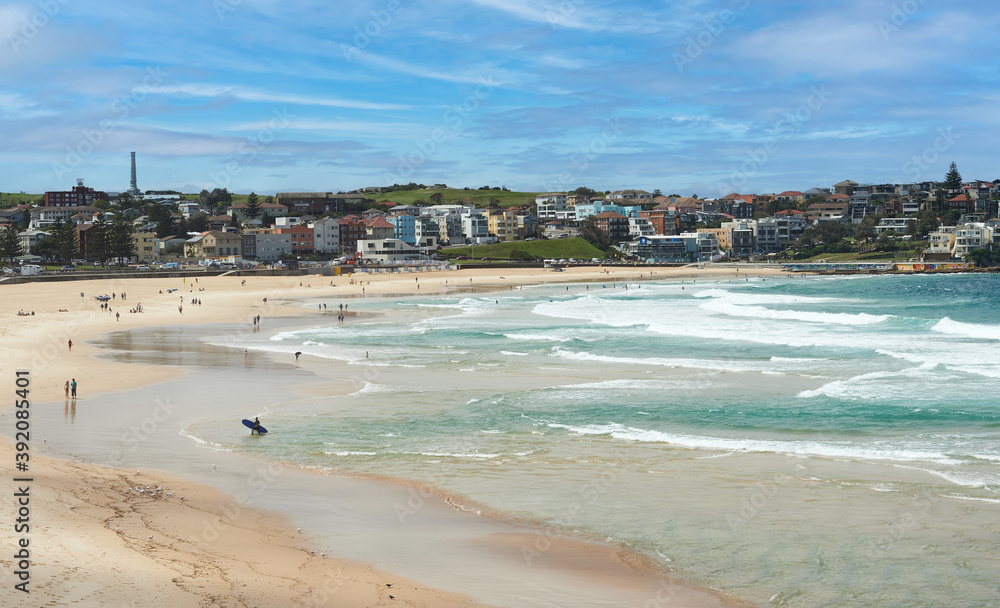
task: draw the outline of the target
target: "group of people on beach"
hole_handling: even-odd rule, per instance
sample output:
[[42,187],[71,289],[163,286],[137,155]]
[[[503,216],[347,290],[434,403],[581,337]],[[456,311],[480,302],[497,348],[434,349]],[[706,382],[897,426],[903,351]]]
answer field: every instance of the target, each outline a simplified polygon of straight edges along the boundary
[[77,383],[74,377],[72,380],[67,380],[64,386],[65,395],[67,399],[71,398],[75,400],[77,397]]

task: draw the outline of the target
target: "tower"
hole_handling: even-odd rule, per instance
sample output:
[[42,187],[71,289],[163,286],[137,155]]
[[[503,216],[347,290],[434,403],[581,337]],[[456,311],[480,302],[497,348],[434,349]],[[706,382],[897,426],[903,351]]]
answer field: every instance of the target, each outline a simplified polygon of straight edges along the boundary
[[129,193],[134,196],[140,196],[141,194],[137,186],[135,153],[134,150],[131,154],[131,177],[130,186],[128,190]]

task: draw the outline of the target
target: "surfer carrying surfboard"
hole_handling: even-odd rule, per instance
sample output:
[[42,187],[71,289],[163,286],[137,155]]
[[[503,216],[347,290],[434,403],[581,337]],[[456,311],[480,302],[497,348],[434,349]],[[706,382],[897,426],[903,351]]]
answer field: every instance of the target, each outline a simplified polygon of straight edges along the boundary
[[259,435],[260,433],[260,425],[259,418],[255,417],[251,431],[251,436],[256,430]]

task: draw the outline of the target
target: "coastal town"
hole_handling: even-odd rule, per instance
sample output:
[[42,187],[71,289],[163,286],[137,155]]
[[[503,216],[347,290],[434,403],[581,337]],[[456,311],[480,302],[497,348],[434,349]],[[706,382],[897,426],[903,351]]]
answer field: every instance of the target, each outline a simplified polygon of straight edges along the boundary
[[[449,189],[444,184],[368,187],[349,192],[278,192],[273,195],[236,195],[219,188],[192,196],[173,191],[140,191],[136,184],[134,152],[130,188],[121,192],[96,190],[80,180],[67,191],[48,191],[36,200],[0,208],[0,256],[13,265],[58,265],[63,272],[84,264],[130,266],[143,270],[187,264],[217,268],[244,268],[262,265],[293,266],[303,261],[343,264],[409,264],[465,260],[462,247],[517,241],[526,243],[510,259],[521,262],[542,261],[531,253],[530,241],[583,238],[602,253],[594,261],[619,260],[636,263],[677,264],[725,261],[834,261],[872,262],[898,260],[919,264],[964,263],[992,264],[1000,235],[1000,221],[997,217],[1000,180],[962,181],[954,164],[943,182],[865,185],[847,179],[831,186],[764,194],[731,193],[714,199],[633,189],[601,192],[583,186],[572,192],[518,193],[520,204],[506,205],[492,194],[503,188]],[[412,202],[393,201],[403,195]]]

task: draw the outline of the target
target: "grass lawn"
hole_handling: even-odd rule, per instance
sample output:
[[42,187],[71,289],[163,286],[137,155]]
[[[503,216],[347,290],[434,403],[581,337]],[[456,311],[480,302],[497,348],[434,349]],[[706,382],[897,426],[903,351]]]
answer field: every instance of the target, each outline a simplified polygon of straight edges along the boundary
[[369,195],[378,202],[389,201],[401,204],[412,204],[417,201],[423,201],[427,204],[434,204],[429,197],[437,192],[443,195],[442,204],[453,204],[470,203],[478,207],[489,207],[489,198],[495,198],[500,201],[499,206],[504,207],[527,205],[534,203],[535,197],[537,193],[490,190],[476,190],[450,189],[438,189],[399,191]]
[[[501,207],[528,205],[534,203],[536,193],[489,190],[469,190],[448,188],[389,192],[390,193],[365,194],[366,198],[373,199],[377,202],[391,201],[400,204],[412,204],[420,200],[427,205],[435,204],[430,199],[431,194],[438,193],[443,195],[442,204],[448,204],[471,203],[478,207],[488,207],[490,198],[498,198]],[[232,194],[232,204],[246,203],[247,194]],[[182,200],[193,201],[199,201],[199,193],[181,194]],[[267,195],[274,196],[268,193],[258,193],[259,202],[263,203]]]
[[31,204],[44,199],[44,194],[36,194],[8,193],[0,193],[0,208],[11,208],[23,204]]
[[888,257],[860,257],[863,255],[870,256],[873,252],[862,254],[856,252],[846,253],[837,253],[823,254],[800,260],[794,260],[797,262],[817,262],[821,260],[832,263],[837,262],[869,262],[890,261],[894,260],[899,261],[905,261],[911,258],[919,257],[914,250],[892,252]]
[[589,260],[593,258],[604,258],[606,254],[581,237],[574,238],[509,242],[505,242],[487,245],[477,245],[473,247],[462,247],[450,248],[437,252],[453,258],[460,256],[497,259],[511,259],[511,253],[516,249],[541,259],[554,258],[573,258]]

